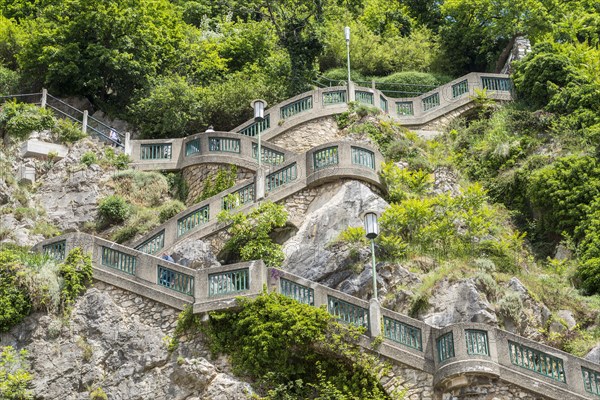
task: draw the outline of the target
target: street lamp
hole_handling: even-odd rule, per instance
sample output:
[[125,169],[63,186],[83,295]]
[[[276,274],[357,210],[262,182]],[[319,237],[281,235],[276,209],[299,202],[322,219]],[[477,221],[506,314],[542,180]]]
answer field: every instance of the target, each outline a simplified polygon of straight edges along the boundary
[[258,165],[259,171],[261,167],[262,156],[261,151],[261,127],[264,120],[264,114],[265,108],[267,104],[265,100],[258,99],[251,102],[251,106],[253,107],[254,111],[254,120],[257,124],[258,147],[257,151]]
[[348,74],[347,81],[348,93],[347,98],[347,102],[351,101],[350,100],[350,82],[351,78],[350,61],[350,27],[346,26],[344,29],[345,38],[347,47],[347,76]]
[[373,299],[378,301],[377,289],[376,266],[375,252],[374,239],[379,235],[378,215],[374,212],[366,212],[364,215],[364,224],[366,233],[366,237],[371,240],[372,265],[373,285]]

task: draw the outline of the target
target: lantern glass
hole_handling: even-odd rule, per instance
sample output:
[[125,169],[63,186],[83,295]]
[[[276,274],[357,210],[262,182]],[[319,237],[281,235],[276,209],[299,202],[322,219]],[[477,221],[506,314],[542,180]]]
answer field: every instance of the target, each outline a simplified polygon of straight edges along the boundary
[[264,118],[265,102],[261,100],[257,100],[253,102],[254,112],[254,120],[259,122],[264,120]]
[[379,229],[377,217],[377,214],[370,212],[365,214],[364,219],[365,229],[366,233],[366,237],[370,239],[373,239],[377,237],[379,233]]
[[346,26],[344,29],[345,37],[345,39],[348,43],[350,40],[350,27]]

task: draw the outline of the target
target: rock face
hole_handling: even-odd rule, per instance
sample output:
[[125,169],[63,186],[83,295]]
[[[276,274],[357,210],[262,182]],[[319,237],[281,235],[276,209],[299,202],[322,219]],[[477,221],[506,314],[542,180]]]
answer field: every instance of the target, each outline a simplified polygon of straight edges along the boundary
[[212,252],[210,244],[200,240],[193,240],[187,241],[187,240],[177,244],[174,248],[171,255],[177,264],[196,269],[216,267],[221,266],[213,252]]
[[[286,258],[282,268],[293,273],[314,281],[320,282],[332,287],[336,287],[343,281],[354,274],[349,268],[351,263],[350,255],[331,246],[331,242],[343,231],[349,227],[364,226],[360,214],[368,210],[382,212],[388,204],[361,182],[354,181],[348,181],[334,191],[323,193],[314,199],[307,209],[307,213],[296,235],[287,241],[284,245],[284,251]],[[358,280],[368,281],[370,270]]]
[[451,283],[445,280],[440,283],[440,287],[435,290],[430,302],[433,307],[433,311],[423,317],[423,321],[431,325],[441,328],[454,323],[465,322],[471,322],[484,323],[492,325],[497,325],[497,319],[492,307],[478,291],[475,284],[472,279],[460,281]]
[[103,147],[85,139],[75,144],[70,150],[66,158],[56,163],[40,181],[41,185],[34,198],[38,203],[42,204],[53,224],[65,231],[73,230],[82,228],[84,223],[95,220],[98,199],[111,192],[104,184],[112,176],[95,163],[88,167],[79,163],[84,152],[91,151],[100,154]]
[[252,392],[249,385],[233,378],[222,370],[226,365],[215,365],[207,360],[208,351],[202,342],[183,342],[174,353],[168,352],[165,337],[172,334],[176,321],[177,311],[144,298],[98,282],[95,288],[90,289],[77,303],[72,313],[70,325],[66,326],[46,315],[33,315],[2,338],[3,345],[25,346],[29,353],[33,376],[33,389],[36,399],[88,400],[93,389],[101,388],[109,398],[119,400],[170,399],[240,400],[249,398]]

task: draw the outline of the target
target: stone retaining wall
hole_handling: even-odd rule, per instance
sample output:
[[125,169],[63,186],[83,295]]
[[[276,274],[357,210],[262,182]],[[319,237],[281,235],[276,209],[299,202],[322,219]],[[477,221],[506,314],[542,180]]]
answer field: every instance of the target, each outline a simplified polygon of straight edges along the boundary
[[550,398],[532,393],[522,388],[495,378],[491,378],[483,376],[461,376],[457,379],[464,379],[465,386],[451,390],[445,393],[438,393],[436,399],[445,400],[550,400]]
[[[187,167],[183,169],[183,177],[188,185],[189,190],[188,195],[186,200],[186,204],[193,204],[195,199],[200,195],[209,179],[214,179],[214,178],[220,170],[229,171],[231,165],[225,164],[198,164]],[[235,184],[237,184],[246,179],[253,177],[254,173],[249,169],[238,166]]]
[[298,126],[293,127],[281,134],[268,141],[269,142],[284,148],[295,153],[303,153],[316,146],[342,139],[344,138],[340,134],[334,115],[313,120],[311,120]]

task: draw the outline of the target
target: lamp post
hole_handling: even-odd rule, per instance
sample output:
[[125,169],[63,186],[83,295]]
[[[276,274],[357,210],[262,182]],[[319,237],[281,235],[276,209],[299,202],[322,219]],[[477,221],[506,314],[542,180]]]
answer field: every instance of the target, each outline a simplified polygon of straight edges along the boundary
[[378,300],[377,289],[376,264],[375,252],[374,239],[378,236],[379,232],[378,219],[377,221],[378,215],[374,212],[366,212],[364,215],[364,221],[366,236],[371,242],[372,264],[373,288],[373,299],[377,301]]
[[347,47],[347,76],[348,74],[347,81],[347,91],[348,89],[347,102],[351,101],[350,100],[350,83],[351,79],[350,58],[350,27],[346,26],[344,29],[345,38]]
[[265,119],[264,112],[267,104],[265,100],[258,99],[251,102],[251,106],[253,107],[254,111],[254,120],[257,125],[257,133],[258,139],[257,152],[258,166],[256,184],[256,200],[259,200],[263,198],[265,194],[265,183],[264,174],[262,170],[262,161],[261,138],[262,123]]

